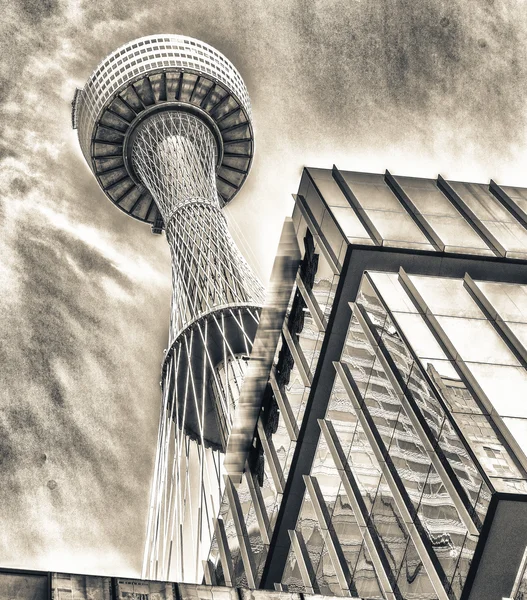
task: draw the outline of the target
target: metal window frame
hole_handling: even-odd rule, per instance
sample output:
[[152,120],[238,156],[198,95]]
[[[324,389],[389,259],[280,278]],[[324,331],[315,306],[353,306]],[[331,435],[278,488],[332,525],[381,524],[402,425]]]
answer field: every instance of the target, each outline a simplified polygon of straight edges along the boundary
[[296,278],[297,287],[301,294],[319,331],[323,333],[326,331],[327,325],[327,321],[311,289],[308,289],[303,280],[299,272],[298,271]]
[[268,461],[269,467],[271,471],[271,475],[278,494],[283,494],[284,490],[284,479],[282,470],[273,442],[267,438],[261,416],[259,417],[257,427],[258,435],[263,448],[265,456]]
[[527,214],[495,181],[491,179],[489,185],[489,190],[516,219],[526,230],[527,228]]
[[394,176],[386,169],[384,177],[385,182],[392,191],[402,205],[429,242],[438,252],[445,252],[445,244],[432,227],[424,215],[420,211],[403,189]]
[[366,211],[362,206],[354,194],[336,165],[333,165],[332,170],[332,175],[354,212],[369,236],[376,246],[383,246],[383,239],[380,233],[375,226]]
[[313,379],[313,376],[305,358],[303,351],[297,339],[294,338],[289,329],[287,322],[284,322],[282,332],[287,345],[293,357],[293,359],[301,377],[303,383],[305,387],[311,387]]
[[297,441],[299,433],[299,430],[297,422],[286,394],[282,394],[277,381],[275,367],[273,366],[270,373],[269,381],[275,398],[277,402],[287,431],[291,441]]
[[304,475],[303,477],[309,497],[312,503],[319,526],[339,584],[344,594],[351,594],[353,583],[352,575],[335,532],[333,529],[323,495],[316,477],[309,475]]
[[437,186],[443,193],[488,247],[495,255],[502,258],[506,257],[506,250],[503,246],[452,187],[441,175],[438,175],[437,182]]
[[259,485],[255,485],[251,472],[247,463],[245,474],[246,481],[248,486],[259,527],[262,540],[265,545],[269,545],[270,543],[269,533],[270,529],[270,524],[260,487]]
[[224,576],[225,584],[230,587],[234,587],[234,571],[231,552],[228,543],[224,522],[221,517],[214,518],[214,528]]
[[463,280],[463,284],[487,319],[492,323],[500,336],[510,348],[524,368],[527,368],[527,350],[507,324],[501,317],[488,298],[473,279],[466,273]]
[[[421,374],[434,394],[437,401],[442,408],[451,426],[457,434],[463,445],[467,453],[486,485],[490,487],[490,480],[481,465],[479,460],[467,442],[465,442],[465,437],[455,420],[451,415],[449,409],[445,404],[441,394],[438,390],[436,384],[424,369],[422,363],[407,339],[400,327],[395,316],[387,305],[370,275],[366,270],[365,275],[368,280],[385,310],[392,320],[398,332],[401,337],[414,361],[420,366]],[[433,445],[441,451],[439,441],[428,426],[426,419],[417,406],[416,410],[421,414],[421,419],[424,430],[429,432],[430,439],[436,440]],[[452,471],[451,478],[454,482],[454,486],[457,478],[453,470],[449,465],[449,461],[444,457],[446,461],[445,469]],[[468,497],[465,504],[470,507],[470,501]],[[464,491],[458,489],[458,493],[463,496]],[[474,514],[474,520],[477,524],[477,518]],[[458,480],[458,485],[462,485]],[[415,403],[413,399],[410,402]]]
[[371,330],[360,305],[350,303],[353,313],[356,317],[363,332],[367,338],[389,381],[401,403],[402,408],[409,419],[423,447],[451,498],[462,521],[470,534],[479,536],[479,531],[462,499],[459,495],[449,475],[435,450],[435,445],[416,414],[405,392],[401,387],[397,378],[383,350]]
[[293,550],[299,569],[304,587],[309,594],[319,594],[320,592],[316,578],[316,574],[312,565],[302,533],[295,530],[288,530],[288,532]]
[[249,588],[253,589],[257,589],[257,572],[243,513],[240,502],[237,490],[231,479],[228,475],[224,475],[225,487],[227,494],[239,545],[240,552]]

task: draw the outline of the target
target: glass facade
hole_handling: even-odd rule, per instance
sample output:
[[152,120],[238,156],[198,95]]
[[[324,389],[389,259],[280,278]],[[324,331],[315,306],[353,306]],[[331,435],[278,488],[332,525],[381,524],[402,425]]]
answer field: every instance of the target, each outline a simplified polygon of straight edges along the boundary
[[[289,308],[247,468],[267,517],[265,534],[254,547],[256,585],[299,593],[385,599],[450,600],[469,598],[488,527],[501,497],[523,502],[527,497],[527,414],[524,401],[527,391],[527,290],[521,262],[527,251],[527,232],[520,212],[525,191],[484,185],[338,171],[305,168],[293,215],[298,243],[304,253]],[[257,528],[260,524],[243,505],[238,519]],[[220,565],[211,555],[210,583]],[[235,555],[237,542],[228,539],[228,551]],[[292,499],[293,490],[301,489],[301,501]],[[241,498],[246,495],[244,482],[237,490]]]

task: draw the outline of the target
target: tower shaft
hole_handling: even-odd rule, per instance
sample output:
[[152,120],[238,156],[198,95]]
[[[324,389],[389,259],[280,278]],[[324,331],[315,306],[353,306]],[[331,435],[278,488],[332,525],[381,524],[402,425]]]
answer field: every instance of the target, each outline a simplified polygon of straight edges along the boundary
[[175,577],[181,580],[195,580],[200,578],[202,560],[206,557],[214,533],[214,517],[218,514],[223,488],[222,473],[222,452],[226,446],[235,407],[256,329],[262,297],[262,288],[234,243],[221,210],[216,185],[217,144],[210,127],[195,115],[174,110],[166,110],[149,116],[139,124],[133,134],[131,157],[135,173],[152,195],[164,220],[167,240],[171,249],[173,289],[169,344],[163,367],[163,401],[155,479],[152,490],[150,519],[146,558],[149,575],[154,578]]

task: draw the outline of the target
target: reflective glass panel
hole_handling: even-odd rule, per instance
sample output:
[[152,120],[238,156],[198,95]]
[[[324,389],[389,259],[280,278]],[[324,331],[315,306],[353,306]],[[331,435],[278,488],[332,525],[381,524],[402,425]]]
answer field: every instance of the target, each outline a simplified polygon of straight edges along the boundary
[[403,313],[393,313],[396,321],[415,353],[420,358],[446,359],[444,352],[421,315],[417,314]]
[[467,365],[485,394],[499,415],[526,418],[527,416],[527,403],[525,400],[527,396],[527,371],[522,367],[518,367],[490,364],[467,363]]
[[359,555],[353,575],[353,583],[358,596],[364,598],[375,600],[384,598],[377,577],[372,560],[364,542],[361,547]]
[[325,551],[325,537],[326,533],[321,530],[314,508],[306,490],[296,527],[296,530],[302,534],[314,573],[318,573],[316,580],[320,588],[321,593],[327,593],[329,590],[328,584],[324,581],[322,571],[318,574],[320,562]]
[[437,321],[461,357],[465,362],[486,363],[504,365],[519,366],[519,363],[508,347],[489,321],[483,320],[438,316]]
[[348,456],[348,463],[352,471],[360,491],[366,510],[369,514],[373,505],[377,491],[381,476],[381,470],[361,425],[357,424],[355,433],[351,447]]
[[521,478],[522,474],[518,469],[497,434],[490,421],[488,416],[471,414],[455,413],[455,419],[464,435],[467,439],[473,452],[484,469],[488,476],[501,477]]
[[282,577],[282,584],[286,585],[288,590],[294,592],[304,592],[305,589],[301,574],[293,548],[291,546],[285,565]]
[[474,183],[454,182],[450,181],[448,183],[474,213],[479,220],[488,221],[512,222],[514,219],[509,211],[504,208],[485,185]]
[[329,207],[349,207],[349,202],[342,192],[334,179],[330,170],[311,168],[310,166],[307,170],[314,180],[317,187]]
[[470,392],[466,387],[459,377],[451,362],[447,361],[435,361],[423,360],[424,365],[428,374],[436,385],[436,388],[452,413],[458,412],[479,414],[486,413],[475,400]]
[[475,549],[478,542],[478,537],[467,535],[465,538],[464,544],[460,554],[456,568],[450,582],[452,595],[456,598],[460,598],[466,582],[466,580]]
[[503,420],[510,432],[512,436],[516,441],[526,456],[527,456],[527,419],[523,419],[515,418],[504,417]]
[[464,286],[462,279],[455,279],[436,277],[411,275],[410,279],[419,293],[423,298],[432,314],[438,316],[444,316],[463,317],[477,319],[484,319],[485,317]]
[[[0,573],[0,597],[11,600],[26,600],[29,598],[32,600],[48,600],[48,581],[47,574],[38,575],[18,573],[5,573]],[[58,582],[59,578],[68,577],[58,574],[53,576],[54,582]],[[101,600],[106,600],[106,596],[101,596]]]
[[[162,582],[144,581],[120,578],[116,580],[117,594],[117,600],[134,600],[137,598],[146,597],[144,598],[156,597],[162,600],[173,600],[174,596],[173,591],[173,584]],[[198,589],[187,590],[185,584],[181,584],[180,588],[183,600],[197,599],[201,597]],[[200,586],[192,586],[192,588],[196,588]]]
[[444,243],[446,252],[494,256],[494,252],[488,248],[485,243],[471,227],[462,217],[430,216],[426,216],[428,223]]
[[329,210],[326,210],[323,215],[320,225],[321,233],[327,244],[331,249],[338,263],[340,261],[339,268],[343,265],[339,257],[341,257],[341,251],[343,246],[347,246],[347,241],[336,222],[335,218]]
[[323,339],[323,335],[320,335],[317,327],[307,306],[303,302],[302,314],[303,312],[301,330],[293,335],[295,335],[306,362],[312,374],[315,372],[320,353],[320,349]]
[[512,200],[523,212],[527,212],[527,190],[523,188],[519,188],[511,186],[499,186]]
[[361,532],[348,498],[344,490],[343,486],[341,486],[336,500],[331,521],[333,527],[348,567],[351,574],[353,574],[360,552],[363,540]]
[[409,538],[399,575],[397,579],[397,584],[404,600],[437,600],[437,596],[413,542]]
[[332,207],[331,211],[338,222],[344,233],[352,243],[360,243],[370,245],[374,245],[374,242],[368,234],[358,217],[354,209],[348,205],[345,207]]
[[362,330],[355,315],[353,315],[350,324],[341,359],[341,362],[347,365],[360,392],[364,394],[368,385],[376,358],[375,353]]
[[[332,268],[325,257],[318,244],[315,244],[316,262],[316,272],[312,281],[312,292],[320,308],[326,317],[328,318],[332,308],[335,294],[339,279],[338,275],[334,273]],[[306,286],[308,284],[305,277]]]
[[492,282],[478,281],[477,284],[480,289],[487,298],[503,320],[527,323],[527,285],[510,284],[498,282]]
[[422,499],[418,511],[419,521],[441,566],[448,580],[452,578],[463,546],[467,530],[459,517],[456,507],[436,471],[431,467],[424,489]]
[[405,524],[397,507],[389,486],[386,481],[386,477],[382,476],[371,514],[371,523],[378,535],[381,543],[385,550],[386,557],[394,577],[397,577],[402,564],[409,535],[406,524]]
[[407,313],[418,313],[417,309],[399,282],[397,273],[385,273],[368,271],[368,273],[379,293],[386,303],[391,311]]

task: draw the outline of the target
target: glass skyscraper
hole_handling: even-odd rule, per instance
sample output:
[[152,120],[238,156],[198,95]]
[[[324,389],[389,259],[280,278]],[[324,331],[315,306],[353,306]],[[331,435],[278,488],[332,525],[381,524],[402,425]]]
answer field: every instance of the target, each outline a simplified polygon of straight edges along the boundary
[[227,454],[230,486],[219,515],[221,535],[215,537],[205,572],[208,583],[267,588],[293,592],[367,598],[435,600],[508,597],[520,584],[527,543],[527,268],[527,189],[446,181],[340,171],[335,167],[331,170],[305,168],[297,195],[292,224],[301,256],[266,385],[254,403],[258,408],[254,438],[246,426],[247,441],[233,468]]

